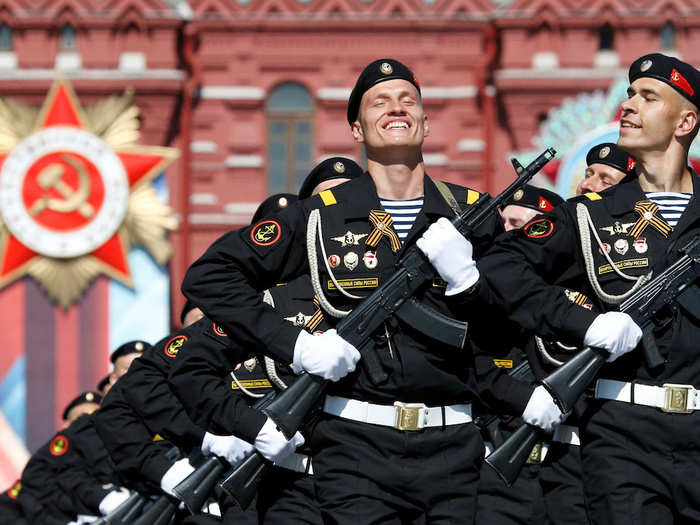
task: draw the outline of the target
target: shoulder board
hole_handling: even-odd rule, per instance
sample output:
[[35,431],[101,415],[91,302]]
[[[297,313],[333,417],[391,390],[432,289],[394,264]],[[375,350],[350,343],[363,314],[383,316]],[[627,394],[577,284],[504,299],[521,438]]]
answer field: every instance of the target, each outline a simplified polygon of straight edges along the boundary
[[592,201],[594,201],[602,199],[601,195],[598,195],[600,194],[593,192],[589,192],[591,193],[587,193],[583,194],[585,197]]
[[467,197],[466,201],[468,205],[470,205],[477,201],[480,196],[479,192],[475,190],[469,189],[467,189]]
[[327,206],[333,205],[337,203],[336,199],[332,191],[330,190],[325,190],[321,192],[320,191],[319,195],[322,200],[324,205]]

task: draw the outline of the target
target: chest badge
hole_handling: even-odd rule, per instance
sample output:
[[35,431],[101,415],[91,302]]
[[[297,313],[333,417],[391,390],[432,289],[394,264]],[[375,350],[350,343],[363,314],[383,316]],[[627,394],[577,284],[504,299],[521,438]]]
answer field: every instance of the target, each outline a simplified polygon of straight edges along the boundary
[[610,236],[622,234],[627,234],[628,230],[636,223],[622,223],[618,221],[614,221],[616,222],[612,225],[607,227],[601,227],[600,230],[607,232]]
[[[611,246],[609,243],[605,242],[604,241],[603,245],[605,249],[606,253],[608,253],[609,254],[611,250]],[[603,255],[603,253],[601,249],[599,248],[598,250],[601,255]]]
[[625,255],[627,252],[629,248],[629,244],[627,240],[625,239],[617,239],[614,244],[614,248],[615,252],[621,255]]
[[373,269],[377,267],[378,261],[375,252],[371,251],[366,251],[363,257],[363,262],[366,268]]
[[640,216],[634,226],[628,234],[628,235],[637,239],[647,227],[651,226],[658,231],[666,238],[673,228],[660,216],[658,205],[648,200],[637,202],[634,206],[634,211]]
[[648,244],[647,246],[646,238],[642,237],[638,238],[636,238],[633,243],[633,247],[636,252],[642,254],[642,253],[646,253],[648,249]]
[[299,311],[295,316],[285,317],[285,320],[293,324],[297,327],[304,327],[308,320],[312,317],[306,315]]
[[369,234],[356,234],[348,230],[344,235],[331,238],[335,241],[341,243],[341,247],[352,246],[358,246],[360,241]]
[[351,251],[346,254],[343,259],[344,264],[346,268],[347,268],[351,271],[357,267],[359,260],[357,253]]
[[333,254],[328,257],[328,260],[330,267],[334,269],[338,267],[341,261],[339,256],[335,254]]
[[248,372],[252,372],[255,368],[257,366],[258,362],[256,357],[253,357],[243,362],[244,367]]
[[364,243],[371,248],[376,248],[381,238],[386,236],[389,240],[391,248],[394,253],[398,252],[401,248],[401,242],[396,233],[392,227],[393,223],[393,219],[389,213],[383,210],[370,210],[369,219],[374,228]]

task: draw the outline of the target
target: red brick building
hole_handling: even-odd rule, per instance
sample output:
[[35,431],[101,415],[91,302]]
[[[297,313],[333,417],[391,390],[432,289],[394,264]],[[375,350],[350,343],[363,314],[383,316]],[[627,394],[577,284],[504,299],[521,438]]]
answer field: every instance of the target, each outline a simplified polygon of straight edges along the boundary
[[[410,65],[419,79],[432,132],[424,147],[427,170],[433,176],[495,193],[513,176],[506,159],[510,152],[535,149],[532,142],[548,113],[579,93],[606,90],[625,73],[629,63],[641,54],[661,50],[700,65],[700,0],[353,0],[7,0],[0,5],[0,95],[39,106],[58,71],[69,79],[82,102],[88,103],[134,87],[136,106],[140,107],[142,143],[180,147],[181,159],[166,172],[171,202],[181,221],[179,230],[173,235],[174,253],[170,266],[172,311],[182,306],[179,285],[186,266],[223,232],[248,223],[257,204],[270,193],[295,190],[313,164],[329,155],[346,155],[362,162],[363,152],[353,143],[345,117],[346,99],[359,72],[371,60],[389,55]],[[37,446],[46,429],[42,428],[26,441]],[[95,379],[91,374],[80,385],[89,385]],[[27,429],[38,416],[28,416]],[[0,382],[5,371],[0,361]]]

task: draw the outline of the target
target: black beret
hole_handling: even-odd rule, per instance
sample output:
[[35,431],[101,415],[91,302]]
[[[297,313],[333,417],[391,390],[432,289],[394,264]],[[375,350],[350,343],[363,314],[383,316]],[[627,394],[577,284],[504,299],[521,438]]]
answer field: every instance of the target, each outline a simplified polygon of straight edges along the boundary
[[356,83],[350,95],[348,103],[347,116],[348,122],[351,124],[357,120],[361,100],[364,93],[376,84],[385,81],[399,79],[406,80],[415,86],[419,93],[421,93],[420,86],[413,73],[409,68],[397,60],[385,58],[373,62],[366,66],[358,78]]
[[297,195],[286,193],[281,193],[279,194],[271,195],[260,204],[255,212],[251,221],[251,225],[255,224],[265,217],[273,215],[286,208],[298,200]]
[[97,390],[101,392],[102,392],[109,382],[110,375],[109,374],[102,378],[97,385]]
[[151,346],[149,343],[139,340],[135,340],[123,344],[119,347],[112,353],[109,360],[113,363],[120,357],[134,353],[140,354]]
[[630,155],[620,148],[614,143],[601,143],[590,149],[586,157],[587,166],[596,163],[604,164],[612,167],[626,174],[632,172],[635,166],[635,161]]
[[315,187],[322,182],[335,179],[353,179],[358,177],[363,174],[363,170],[357,163],[350,159],[342,157],[332,157],[327,159],[315,166],[305,179],[298,194],[299,199],[305,199],[311,196]]
[[698,70],[692,66],[676,58],[657,53],[642,56],[633,62],[629,70],[629,83],[634,82],[637,78],[648,77],[664,82],[669,85],[685,98],[700,108],[700,76]]
[[514,205],[521,206],[537,210],[541,212],[549,212],[555,207],[564,202],[563,198],[557,194],[549,190],[528,184],[514,193],[511,198],[507,200],[503,206],[504,208],[509,205]]
[[64,420],[67,419],[69,411],[78,405],[85,403],[95,403],[99,405],[102,401],[102,397],[99,393],[95,392],[87,391],[89,392],[84,392],[70,402],[66,407],[63,412],[62,417]]

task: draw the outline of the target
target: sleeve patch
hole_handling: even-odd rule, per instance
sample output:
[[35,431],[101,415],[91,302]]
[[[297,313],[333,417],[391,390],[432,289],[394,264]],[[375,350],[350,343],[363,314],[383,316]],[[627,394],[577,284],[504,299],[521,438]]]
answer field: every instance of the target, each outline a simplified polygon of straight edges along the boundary
[[523,231],[528,237],[538,239],[550,236],[554,230],[554,225],[551,220],[544,218],[540,218],[531,221],[523,227]]
[[282,233],[282,229],[279,223],[276,221],[267,219],[260,222],[251,229],[250,234],[251,241],[258,246],[265,247],[273,245],[279,241]]
[[167,357],[171,358],[175,358],[181,348],[188,339],[185,335],[178,335],[169,340],[166,344],[164,348],[164,353]]
[[65,454],[68,450],[68,439],[62,435],[58,435],[53,439],[49,445],[49,450],[52,455],[56,456],[60,456]]

